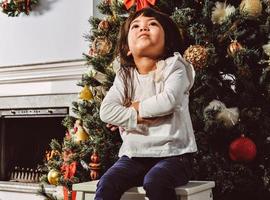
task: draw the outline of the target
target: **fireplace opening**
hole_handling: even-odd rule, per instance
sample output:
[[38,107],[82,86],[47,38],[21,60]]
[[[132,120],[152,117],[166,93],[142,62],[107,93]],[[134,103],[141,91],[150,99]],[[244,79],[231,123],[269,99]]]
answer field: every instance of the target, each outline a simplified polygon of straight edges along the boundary
[[42,108],[20,109],[4,109],[0,110],[0,181],[8,181],[31,182],[37,182],[40,174],[37,170],[37,166],[42,164],[46,150],[48,150],[50,141],[54,138],[60,141],[63,139],[66,130],[61,123],[64,118],[69,112],[68,107],[63,107],[59,108]]

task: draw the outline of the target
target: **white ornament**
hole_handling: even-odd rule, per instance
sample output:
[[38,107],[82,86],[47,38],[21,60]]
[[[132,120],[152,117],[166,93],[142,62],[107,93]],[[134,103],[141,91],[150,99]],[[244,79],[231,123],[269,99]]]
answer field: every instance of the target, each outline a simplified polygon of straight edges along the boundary
[[211,19],[214,24],[222,24],[230,15],[234,13],[236,9],[235,8],[235,7],[230,5],[226,5],[226,3],[221,2],[217,2],[216,1],[215,6],[212,11],[212,15]]
[[221,122],[222,122],[224,126],[228,128],[232,127],[238,122],[239,116],[239,112],[238,108],[227,108],[223,109],[219,114],[218,112],[216,119]]
[[270,57],[270,43],[267,44],[262,46],[263,49],[266,54]]

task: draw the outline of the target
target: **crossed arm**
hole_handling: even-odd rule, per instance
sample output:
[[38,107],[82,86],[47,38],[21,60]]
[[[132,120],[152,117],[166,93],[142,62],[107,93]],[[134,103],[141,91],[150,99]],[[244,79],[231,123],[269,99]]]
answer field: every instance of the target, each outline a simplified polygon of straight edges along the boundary
[[146,124],[153,123],[159,118],[162,118],[169,115],[173,113],[175,108],[181,101],[183,97],[185,89],[187,85],[185,82],[186,77],[183,75],[184,73],[183,67],[177,67],[167,78],[164,83],[164,90],[160,93],[139,102],[133,102],[131,106],[127,107],[123,106],[123,101],[124,97],[123,92],[123,86],[119,77],[120,76],[116,76],[114,83],[110,90],[108,92],[102,103],[100,110],[100,114],[101,120],[109,124],[122,127],[126,129],[136,129],[137,124],[144,123]]

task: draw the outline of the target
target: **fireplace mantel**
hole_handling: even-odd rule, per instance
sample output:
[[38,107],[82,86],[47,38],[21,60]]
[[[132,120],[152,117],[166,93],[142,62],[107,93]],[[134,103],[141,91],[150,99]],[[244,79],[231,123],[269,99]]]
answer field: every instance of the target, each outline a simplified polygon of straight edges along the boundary
[[67,94],[70,94],[78,92],[77,82],[81,79],[81,75],[86,71],[87,67],[84,60],[78,59],[80,60],[69,60],[53,62],[41,63],[30,64],[24,65],[4,66],[0,67],[0,97],[20,96],[37,95]]

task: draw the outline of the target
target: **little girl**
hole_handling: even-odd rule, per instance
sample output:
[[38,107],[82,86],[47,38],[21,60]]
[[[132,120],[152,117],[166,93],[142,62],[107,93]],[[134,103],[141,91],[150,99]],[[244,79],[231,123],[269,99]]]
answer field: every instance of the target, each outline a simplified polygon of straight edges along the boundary
[[180,53],[183,47],[179,31],[175,23],[165,14],[150,8],[145,8],[130,16],[121,27],[118,46],[121,68],[116,74],[114,83],[103,100],[100,110],[100,119],[106,123],[121,127],[120,132],[123,142],[119,152],[119,159],[101,178],[97,187],[95,200],[119,200],[124,192],[132,187],[142,185],[146,192],[146,196],[151,200],[176,200],[175,187],[186,184],[189,180],[191,172],[188,156],[197,149],[188,107],[189,101],[189,91],[193,84],[194,76],[194,69],[182,57]]

